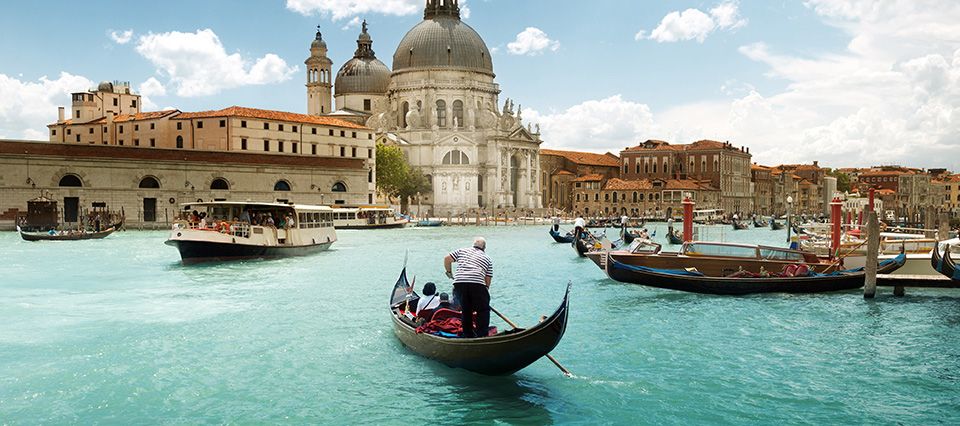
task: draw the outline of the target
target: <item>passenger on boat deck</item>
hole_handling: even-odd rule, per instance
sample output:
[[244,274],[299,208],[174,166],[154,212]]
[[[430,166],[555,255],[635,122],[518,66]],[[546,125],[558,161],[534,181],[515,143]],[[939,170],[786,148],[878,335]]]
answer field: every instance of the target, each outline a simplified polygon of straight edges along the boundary
[[420,314],[421,311],[427,309],[436,309],[440,302],[440,301],[436,292],[436,287],[434,282],[428,282],[423,287],[422,294],[419,299],[416,307],[415,314]]
[[[454,279],[454,289],[460,296],[461,312],[462,337],[484,337],[488,335],[490,310],[490,303],[489,289],[492,279],[493,267],[492,262],[485,252],[486,240],[482,237],[476,237],[472,247],[459,249],[448,254],[444,259],[444,265],[447,276]],[[451,270],[454,262],[458,263],[455,276]],[[474,311],[476,315],[476,324],[474,324]]]
[[264,224],[267,226],[275,226],[275,222],[272,215],[267,215]]
[[206,212],[201,212],[199,218],[200,218],[199,223],[199,228],[202,229],[206,229],[207,227],[207,223],[206,216],[207,216]]
[[243,222],[249,223],[251,222],[251,218],[248,209],[244,209],[241,213],[239,217],[239,220]]
[[200,220],[199,214],[197,210],[193,210],[189,218],[189,222],[194,223],[198,223]]
[[447,293],[440,293],[439,296],[439,303],[435,309],[439,310],[440,309],[452,309],[452,304],[450,303],[449,296]]

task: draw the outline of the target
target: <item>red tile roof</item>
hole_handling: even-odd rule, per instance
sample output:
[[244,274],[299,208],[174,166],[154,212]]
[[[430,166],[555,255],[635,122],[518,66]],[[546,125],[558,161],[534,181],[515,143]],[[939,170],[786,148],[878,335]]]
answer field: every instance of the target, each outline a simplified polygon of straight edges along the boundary
[[337,118],[301,114],[279,111],[250,108],[236,106],[232,106],[224,109],[208,111],[182,113],[172,119],[188,119],[222,117],[240,117],[289,122],[294,123],[303,123],[339,127],[358,129],[367,129],[366,127]]
[[599,174],[589,174],[577,178],[572,181],[577,182],[590,182],[601,181],[603,180],[603,176]]
[[713,140],[701,140],[688,144],[672,145],[667,142],[658,140],[648,140],[638,145],[625,149],[624,152],[657,150],[680,151],[697,151],[710,150],[727,149],[733,151],[741,151],[737,148],[733,147],[726,142],[721,142]]
[[680,189],[703,190],[717,190],[707,183],[698,181],[693,179],[670,179],[665,181],[664,189]]
[[620,164],[619,158],[613,154],[598,154],[586,152],[568,151],[545,149],[540,149],[540,155],[550,155],[563,157],[576,164],[604,166],[615,167],[619,168]]
[[604,187],[605,190],[646,190],[653,189],[653,186],[650,180],[646,179],[629,180],[625,180],[614,178],[607,181]]
[[557,172],[553,175],[573,175],[575,174],[571,172],[566,170],[561,170]]

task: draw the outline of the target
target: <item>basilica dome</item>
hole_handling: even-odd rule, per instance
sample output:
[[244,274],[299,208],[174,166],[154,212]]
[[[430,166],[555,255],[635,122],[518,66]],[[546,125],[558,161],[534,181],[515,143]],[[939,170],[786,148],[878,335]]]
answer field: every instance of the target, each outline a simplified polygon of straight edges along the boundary
[[447,0],[446,2],[428,3],[424,20],[411,29],[402,39],[393,57],[393,68],[395,72],[434,68],[461,69],[489,74],[493,75],[493,66],[489,50],[479,34],[472,28],[460,20],[457,2]]
[[353,58],[346,62],[337,73],[334,87],[335,95],[358,93],[370,93],[385,94],[390,83],[391,73],[389,68],[382,62],[376,58],[372,46],[372,40],[367,30],[366,22],[364,21],[362,31],[357,41],[358,47]]

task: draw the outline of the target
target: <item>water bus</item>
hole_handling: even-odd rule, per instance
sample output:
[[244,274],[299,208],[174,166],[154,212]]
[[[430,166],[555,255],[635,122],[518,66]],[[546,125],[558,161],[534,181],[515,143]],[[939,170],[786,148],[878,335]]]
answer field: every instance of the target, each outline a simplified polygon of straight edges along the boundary
[[243,259],[268,258],[307,255],[328,249],[337,239],[333,219],[334,210],[327,206],[321,206],[274,203],[217,201],[183,204],[182,217],[175,222],[169,238],[165,243],[179,250],[183,263]]
[[334,222],[335,229],[377,229],[400,228],[405,226],[410,221],[401,217],[397,217],[393,209],[387,206],[365,206],[347,207],[333,206]]

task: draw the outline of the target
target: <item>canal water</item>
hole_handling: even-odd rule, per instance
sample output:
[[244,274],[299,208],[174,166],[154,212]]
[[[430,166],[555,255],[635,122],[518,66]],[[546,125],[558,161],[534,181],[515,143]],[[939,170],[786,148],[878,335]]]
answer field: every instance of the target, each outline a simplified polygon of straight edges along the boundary
[[[245,423],[400,424],[492,422],[527,424],[574,423],[605,424],[776,423],[957,424],[960,420],[960,292],[916,289],[896,299],[884,288],[876,300],[864,301],[860,291],[833,294],[724,297],[681,293],[613,282],[568,246],[551,242],[546,226],[413,228],[379,231],[342,231],[331,251],[303,258],[182,266],[175,249],[164,245],[165,232],[121,232],[101,241],[26,243],[12,232],[0,235],[0,423]],[[576,375],[567,379],[545,358],[512,376],[489,378],[445,367],[409,352],[393,336],[387,307],[389,294],[407,255],[408,271],[418,285],[434,280],[442,292],[452,287],[443,274],[442,257],[451,250],[469,245],[474,235],[485,235],[495,267],[491,303],[517,323],[529,325],[558,307],[567,281],[572,282],[570,326],[553,355]],[[785,245],[785,230],[709,228],[713,239]],[[666,230],[659,224],[656,238],[662,242]]]

